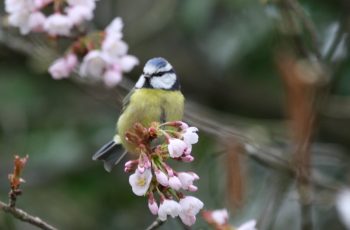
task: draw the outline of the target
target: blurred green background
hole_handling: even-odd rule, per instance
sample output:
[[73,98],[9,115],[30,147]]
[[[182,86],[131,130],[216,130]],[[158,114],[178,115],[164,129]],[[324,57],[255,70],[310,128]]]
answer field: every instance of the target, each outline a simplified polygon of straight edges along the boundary
[[[60,229],[144,229],[156,218],[148,212],[146,199],[134,196],[122,167],[118,167],[111,173],[106,173],[100,163],[91,161],[92,154],[113,135],[115,124],[120,108],[120,101],[126,93],[125,89],[118,87],[112,90],[105,89],[102,85],[92,85],[73,80],[54,81],[46,72],[47,66],[59,51],[46,51],[43,37],[31,36],[22,39],[15,30],[0,30],[0,134],[0,199],[7,201],[8,184],[7,175],[12,169],[13,154],[31,155],[23,177],[28,182],[23,185],[24,194],[19,198],[18,207],[41,217]],[[285,146],[287,135],[285,116],[285,100],[283,83],[276,68],[275,55],[281,45],[290,42],[281,28],[282,14],[277,1],[237,0],[143,0],[99,0],[97,5],[94,27],[102,29],[116,16],[121,16],[124,21],[125,39],[130,47],[130,53],[140,58],[140,65],[125,77],[135,81],[141,72],[143,64],[151,57],[160,56],[167,58],[175,68],[181,79],[182,89],[188,101],[198,103],[211,113],[218,121],[237,128],[258,142],[274,146]],[[325,103],[317,123],[313,150],[316,154],[329,153],[332,161],[317,163],[313,166],[324,172],[338,183],[345,185],[348,177],[348,159],[350,143],[350,64],[348,57],[348,38],[335,54],[333,62],[324,63],[333,75],[329,85],[329,103]],[[223,150],[223,140],[200,130],[200,143],[194,147],[195,162],[184,167],[195,171],[200,175],[198,197],[204,201],[206,210],[229,207],[226,191],[223,156],[215,153]],[[231,210],[232,223],[237,224],[250,219],[260,219],[266,207],[266,201],[280,177],[276,172],[247,157],[244,161],[246,187],[244,204],[240,209]],[[345,21],[344,33],[348,33],[349,9],[347,1],[305,0],[300,2],[307,15],[315,24],[321,52],[325,53],[339,26]],[[318,187],[315,191],[314,209],[315,229],[345,229],[339,221],[333,203],[334,194]],[[268,229],[297,229],[299,219],[298,198],[294,190],[286,185],[287,195],[283,198],[273,223]],[[0,212],[0,229],[35,229]],[[170,220],[159,229],[183,229],[176,220]],[[193,229],[209,229],[200,218]]]

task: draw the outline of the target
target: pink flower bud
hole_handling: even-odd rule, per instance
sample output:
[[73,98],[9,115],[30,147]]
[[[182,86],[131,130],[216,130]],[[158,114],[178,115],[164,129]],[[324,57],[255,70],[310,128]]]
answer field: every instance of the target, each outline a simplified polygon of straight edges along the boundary
[[158,206],[156,202],[153,197],[153,195],[148,201],[148,206],[150,210],[150,211],[153,215],[157,215],[158,213]]
[[198,189],[198,187],[194,185],[190,185],[188,188],[188,191],[192,192],[196,192]]
[[185,155],[187,156],[181,157],[181,160],[184,162],[192,162],[194,159],[194,157],[190,155]]
[[162,185],[166,187],[169,185],[169,181],[167,175],[163,172],[158,169],[154,171],[156,172],[155,173],[157,181]]
[[131,160],[126,162],[124,168],[125,166],[124,171],[127,172],[131,172],[135,170],[136,166],[137,166],[139,161],[137,160]]
[[182,186],[181,182],[177,176],[171,176],[169,179],[169,186],[175,190],[180,190],[180,189]]

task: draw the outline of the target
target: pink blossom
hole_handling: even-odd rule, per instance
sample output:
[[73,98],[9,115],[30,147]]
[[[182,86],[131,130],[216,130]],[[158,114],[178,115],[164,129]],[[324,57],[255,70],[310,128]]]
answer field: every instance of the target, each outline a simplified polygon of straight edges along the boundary
[[194,181],[194,180],[198,180],[196,178],[200,179],[199,178],[198,175],[184,172],[181,172],[177,174],[180,181],[181,181],[182,187],[183,189],[188,190],[189,190],[190,186],[192,186]]
[[162,171],[158,169],[156,169],[155,172],[156,178],[159,183],[164,186],[167,187],[169,184],[168,176]]
[[237,230],[257,230],[256,225],[256,220],[251,220],[249,221],[245,223],[244,223],[237,228]]
[[28,11],[30,12],[33,8],[33,2],[30,0],[5,0],[5,11],[10,14],[14,13],[18,13],[20,11]]
[[49,72],[54,79],[58,79],[67,78],[70,74],[77,64],[78,62],[77,58],[75,54],[74,54],[71,53],[66,56],[62,58],[57,59],[49,68]]
[[211,212],[211,216],[214,222],[215,222],[219,225],[224,225],[228,223],[228,213],[226,209],[222,209],[220,210],[215,210]]
[[165,199],[160,205],[158,212],[158,216],[161,221],[165,221],[167,219],[167,215],[169,215],[173,218],[177,217],[179,214],[181,210],[181,208],[180,204],[173,200]]
[[181,157],[181,160],[184,162],[192,162],[194,159],[194,157],[190,155],[186,155],[186,156]]
[[86,7],[93,9],[91,10],[95,9],[96,4],[95,0],[67,0],[68,4],[71,6],[76,6],[78,5]]
[[31,28],[29,27],[29,23],[28,23],[30,15],[30,12],[26,10],[20,10],[20,11],[10,14],[8,18],[8,21],[11,26],[17,27],[20,29],[20,33],[24,35],[29,33]]
[[120,58],[120,63],[121,67],[124,72],[130,72],[135,66],[139,64],[139,60],[134,56],[130,55],[125,55]]
[[132,190],[137,196],[141,196],[145,195],[150,185],[152,178],[152,173],[150,169],[146,169],[143,173],[140,173],[137,169],[134,174],[130,175],[129,180],[129,182],[132,188]]
[[173,138],[169,139],[168,149],[170,156],[170,157],[175,158],[180,157],[184,152],[187,147],[187,144],[183,141],[179,139],[178,139]]
[[101,51],[97,50],[93,50],[88,53],[84,58],[82,63],[80,67],[80,75],[85,77],[88,76],[98,79],[104,74],[105,69],[106,69],[108,64],[105,56]]
[[116,36],[107,34],[107,35],[102,44],[102,49],[105,54],[112,58],[117,58],[122,56],[126,54],[128,50],[128,45],[123,41],[118,39]]
[[44,27],[45,31],[46,31],[52,36],[60,35],[67,36],[70,34],[70,31],[73,26],[73,23],[70,18],[66,16],[59,13],[52,14],[54,15],[49,16],[45,22]]
[[188,188],[188,191],[192,192],[196,192],[198,189],[198,187],[194,185],[190,185]]
[[120,40],[122,37],[122,32],[121,32],[123,27],[123,23],[121,18],[119,17],[117,17],[107,26],[105,30],[108,36],[114,35],[114,37],[118,40]]
[[196,144],[198,141],[198,134],[195,132],[198,132],[198,128],[194,127],[191,127],[187,128],[183,134],[182,134],[184,142],[185,142],[189,145]]
[[182,185],[180,179],[176,176],[170,176],[169,181],[169,186],[175,190],[180,190],[180,189]]
[[71,20],[73,24],[77,25],[82,23],[84,21],[88,21],[92,19],[93,17],[93,9],[89,7],[81,5],[76,5],[66,9],[67,14],[69,19]]
[[150,210],[153,215],[157,215],[158,213],[158,206],[156,202],[153,197],[153,195],[148,201],[148,206]]
[[117,85],[122,79],[122,75],[121,71],[116,70],[114,69],[110,69],[112,70],[108,70],[104,73],[103,78],[104,82],[106,86],[111,88]]
[[28,21],[29,25],[28,25],[31,30],[37,31],[41,31],[43,30],[46,19],[45,15],[42,12],[38,11],[37,12],[33,12],[29,17]]
[[195,217],[198,213],[203,207],[204,206],[203,202],[198,199],[198,198],[191,196],[186,196],[186,197],[181,199],[179,203],[181,207],[181,211],[179,215],[183,223],[189,226],[193,225],[195,223],[196,219],[196,217]]

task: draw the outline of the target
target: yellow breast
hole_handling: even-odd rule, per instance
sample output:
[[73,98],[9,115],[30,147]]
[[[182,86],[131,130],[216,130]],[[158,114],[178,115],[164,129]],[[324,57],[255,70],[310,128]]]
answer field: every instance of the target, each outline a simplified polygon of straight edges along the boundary
[[129,143],[125,140],[125,134],[134,124],[138,122],[142,124],[147,127],[152,123],[150,122],[159,121],[157,122],[170,121],[181,120],[183,115],[184,105],[184,97],[180,91],[174,91],[155,89],[138,89],[131,95],[129,104],[120,117],[117,123],[117,131],[120,137],[121,137],[121,141],[124,147],[128,152],[135,153],[135,148]]

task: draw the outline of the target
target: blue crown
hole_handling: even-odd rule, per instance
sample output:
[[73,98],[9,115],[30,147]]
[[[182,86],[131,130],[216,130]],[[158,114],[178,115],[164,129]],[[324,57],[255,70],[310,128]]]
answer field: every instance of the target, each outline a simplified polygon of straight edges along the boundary
[[148,61],[147,61],[146,65],[148,65],[155,66],[157,69],[165,67],[168,63],[169,62],[165,59],[160,57],[155,57],[157,58],[153,58]]

